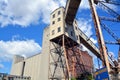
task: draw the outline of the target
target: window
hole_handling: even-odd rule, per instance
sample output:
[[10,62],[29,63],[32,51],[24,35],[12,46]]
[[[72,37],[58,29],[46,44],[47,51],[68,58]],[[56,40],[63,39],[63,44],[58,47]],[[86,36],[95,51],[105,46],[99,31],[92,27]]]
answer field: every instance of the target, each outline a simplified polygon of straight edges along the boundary
[[75,27],[76,29],[77,31],[77,26]]
[[62,20],[60,19],[62,18],[58,18],[58,21]]
[[75,19],[75,24],[77,24],[77,21]]
[[73,36],[73,31],[71,31],[71,36]]
[[61,27],[58,27],[58,32],[62,31],[61,30]]
[[52,35],[56,34],[55,33],[55,30],[52,30]]
[[53,14],[53,18],[55,18],[55,14]]
[[58,11],[58,15],[60,15],[60,11]]
[[55,24],[55,21],[53,21],[52,24]]

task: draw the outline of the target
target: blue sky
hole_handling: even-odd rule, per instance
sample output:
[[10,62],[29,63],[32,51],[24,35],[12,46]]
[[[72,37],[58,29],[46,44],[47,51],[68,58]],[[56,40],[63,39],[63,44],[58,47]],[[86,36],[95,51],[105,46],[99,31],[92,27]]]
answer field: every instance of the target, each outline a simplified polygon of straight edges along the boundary
[[[0,0],[0,72],[9,73],[11,68],[12,60],[13,55],[18,54],[18,55],[27,56],[25,57],[31,56],[40,52],[42,48],[42,40],[43,32],[44,28],[48,26],[49,25],[49,21],[50,13],[57,8],[61,6],[65,6],[66,0],[25,0]],[[76,18],[77,18],[80,29],[89,37],[91,36],[91,35],[95,35],[95,31],[94,29],[92,20],[90,12],[89,7],[87,0],[83,0],[81,4]],[[111,26],[112,25],[111,29],[120,37],[120,29],[118,29],[118,27],[120,24],[114,23],[109,22],[111,23],[105,22]],[[118,46],[115,46],[108,45],[109,52],[113,53],[117,59],[117,54]],[[116,41],[111,37],[103,30],[103,35],[104,33],[105,40]],[[92,36],[91,39],[97,46],[97,40],[95,36]],[[100,10],[102,9],[97,8],[98,11],[101,16],[101,14],[105,15],[105,12],[101,12]],[[113,6],[114,9],[118,10],[117,8]],[[114,50],[113,48],[114,47]]]

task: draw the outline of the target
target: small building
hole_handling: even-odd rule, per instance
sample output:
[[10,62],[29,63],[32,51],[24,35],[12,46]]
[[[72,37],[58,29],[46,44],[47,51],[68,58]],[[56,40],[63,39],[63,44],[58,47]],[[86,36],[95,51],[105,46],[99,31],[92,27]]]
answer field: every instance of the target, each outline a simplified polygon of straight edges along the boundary
[[11,75],[3,73],[0,73],[0,80],[31,80],[31,78],[30,77],[20,76]]
[[4,78],[9,74],[4,73],[0,73],[0,80],[4,80]]
[[30,79],[32,78],[28,77],[23,76],[25,77],[21,76],[9,75],[6,77],[6,80],[32,80]]

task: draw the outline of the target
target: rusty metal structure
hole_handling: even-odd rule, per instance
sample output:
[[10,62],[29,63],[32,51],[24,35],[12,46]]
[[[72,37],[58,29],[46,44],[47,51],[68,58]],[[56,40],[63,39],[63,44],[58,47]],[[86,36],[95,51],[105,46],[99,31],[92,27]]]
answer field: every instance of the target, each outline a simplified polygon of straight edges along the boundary
[[99,19],[97,14],[96,9],[94,5],[94,1],[93,0],[89,0],[89,2],[92,14],[94,23],[95,24],[95,28],[98,41],[100,51],[103,63],[103,66],[106,66],[108,71],[109,74],[110,72],[110,64],[109,64],[107,52],[104,39],[103,37],[101,28]]
[[[92,59],[91,55],[90,57],[86,51],[81,51],[79,45],[74,42],[70,39],[68,38],[64,35],[61,36],[62,38],[58,40],[58,43],[50,42],[51,44],[51,46],[55,47],[51,49],[50,50],[50,59],[51,57],[50,61],[49,74],[49,79],[53,80],[56,79],[63,79],[67,80],[73,77],[79,77],[81,74],[91,72],[93,67]],[[86,57],[87,59],[89,61],[86,61]]]
[[[117,36],[116,35],[110,28],[110,26],[109,28],[106,24],[108,22],[116,23],[115,24],[120,22],[120,16],[119,11],[114,10],[116,9],[111,9],[113,8],[107,5],[111,5],[112,6],[113,5],[118,7],[119,6],[120,6],[119,2],[120,4],[119,0],[104,0],[106,1],[98,0],[94,0],[95,5],[99,6],[99,7],[109,15],[105,16],[107,15],[100,17],[102,16],[98,15],[99,21],[101,23],[99,23],[102,29],[104,29],[115,41],[116,42],[112,41],[104,41],[105,43],[106,49],[108,56],[108,57],[112,62],[114,65],[112,66],[110,66],[110,70],[108,70],[109,74],[109,76],[118,75],[118,76],[116,76],[115,80],[117,79],[120,79],[119,77],[119,66],[118,68],[119,64],[119,60],[118,60],[116,60],[111,57],[110,56],[108,52],[108,48],[107,48],[106,44],[117,45],[118,45],[119,48],[120,46],[119,47],[120,43],[119,45],[120,41],[120,38]],[[120,54],[118,50],[118,55]],[[104,22],[104,21],[108,21],[105,23]],[[118,59],[119,59],[119,55],[118,57]],[[112,79],[114,80],[115,79],[111,78]]]
[[[78,34],[79,41],[80,43],[77,42],[73,40],[67,36],[66,37],[65,33],[55,38],[50,40],[50,46],[49,69],[49,74],[48,78],[51,80],[58,79],[63,79],[68,80],[73,77],[77,77],[82,73],[88,72],[86,71],[85,62],[83,59],[81,55],[81,52],[79,48],[80,44],[82,44],[86,47],[102,61],[103,66],[106,66],[108,73],[111,73],[111,71],[114,66],[113,66],[108,58],[108,54],[106,46],[102,32],[101,27],[101,23],[100,19],[108,20],[110,21],[114,21],[112,20],[119,22],[119,14],[118,14],[113,11],[113,14],[115,14],[116,18],[112,19],[111,18],[99,17],[96,10],[95,5],[96,4],[97,4],[102,1],[96,0],[88,0],[89,2],[90,8],[92,15],[93,20],[96,33],[96,37],[97,35],[99,49],[95,46],[91,40],[88,40],[88,37],[79,29],[77,30],[79,35]],[[65,8],[65,12],[64,25],[71,26],[73,26],[73,23],[75,19],[77,11],[78,11],[79,6],[81,2],[81,0],[67,0],[67,3]],[[111,4],[114,2],[110,2],[109,0],[104,1]],[[111,9],[109,10],[109,8],[104,5],[104,8],[105,6],[107,10],[111,11],[112,11]],[[110,32],[108,33],[111,33],[114,38],[115,36]],[[64,26],[64,30],[66,29]],[[117,41],[119,41],[118,38]],[[119,5],[118,3],[117,5]]]

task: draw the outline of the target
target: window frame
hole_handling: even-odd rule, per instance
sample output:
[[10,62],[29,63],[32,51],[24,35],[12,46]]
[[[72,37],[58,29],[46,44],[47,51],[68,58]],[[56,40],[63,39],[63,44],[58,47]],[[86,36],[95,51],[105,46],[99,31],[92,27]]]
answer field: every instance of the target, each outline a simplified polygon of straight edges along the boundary
[[52,18],[55,18],[55,14],[54,15],[53,13]]
[[56,24],[55,23],[55,21],[52,21],[52,25]]
[[61,13],[60,9],[58,12],[58,15],[62,14]]
[[55,30],[52,30],[52,35],[56,34],[55,33]]
[[58,22],[62,20],[61,19],[59,16],[58,21]]
[[61,32],[61,27],[58,27],[58,33]]

